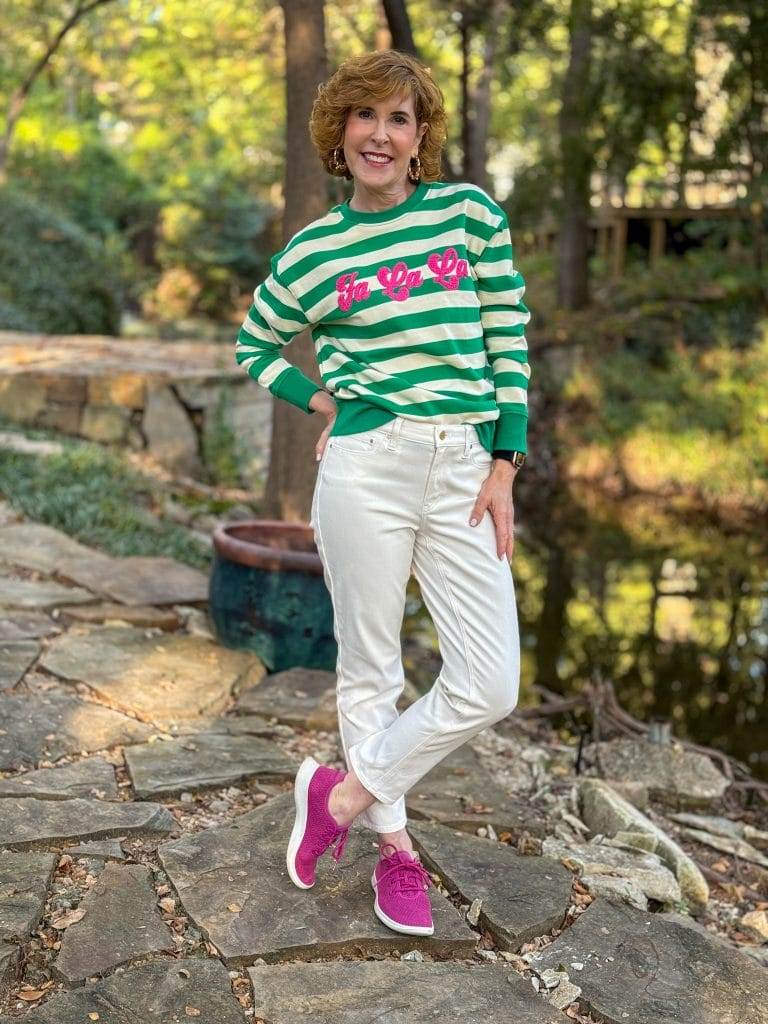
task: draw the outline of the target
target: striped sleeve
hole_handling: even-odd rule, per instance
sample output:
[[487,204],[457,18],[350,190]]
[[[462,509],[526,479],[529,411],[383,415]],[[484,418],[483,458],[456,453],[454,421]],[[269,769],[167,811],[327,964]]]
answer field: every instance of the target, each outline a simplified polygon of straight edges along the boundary
[[314,412],[308,404],[313,394],[322,388],[279,354],[282,348],[301,332],[311,326],[295,294],[279,280],[273,257],[271,273],[255,290],[252,304],[238,334],[236,345],[236,362],[254,379],[276,397],[284,399],[308,413]]
[[507,216],[503,215],[474,265],[485,346],[492,372],[500,415],[496,422],[493,445],[495,449],[527,451],[527,434],[528,412],[527,392],[530,375],[525,327],[532,316],[522,300],[525,289],[524,279],[513,263],[513,252]]

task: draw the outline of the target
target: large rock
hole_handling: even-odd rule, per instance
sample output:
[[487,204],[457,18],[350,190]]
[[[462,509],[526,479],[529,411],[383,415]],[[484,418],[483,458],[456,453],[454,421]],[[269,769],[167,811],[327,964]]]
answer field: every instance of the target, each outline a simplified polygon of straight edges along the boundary
[[[336,675],[332,672],[297,667],[265,676],[258,684],[244,691],[234,707],[238,714],[257,714],[277,719],[280,723],[299,728],[329,731],[336,731],[338,727],[336,696]],[[416,696],[411,685],[407,682],[396,707],[402,712]]]
[[57,857],[50,853],[11,853],[5,852],[0,854],[0,998],[5,998],[12,982],[21,952],[21,946],[40,922],[43,913],[47,889],[55,868]]
[[728,780],[706,755],[672,744],[651,743],[643,739],[621,738],[596,744],[596,753],[601,775],[608,780],[629,781],[644,784],[651,796],[676,808],[706,808],[719,803],[729,784]]
[[161,918],[149,868],[142,864],[121,865],[109,863],[78,905],[85,913],[84,917],[67,928],[63,935],[61,948],[53,967],[55,974],[70,984],[101,974],[121,964],[130,964],[150,954],[176,951],[170,931]]
[[588,779],[581,783],[579,794],[582,821],[594,832],[613,837],[619,831],[640,832],[648,835],[653,840],[651,852],[655,852],[676,876],[683,897],[688,903],[693,914],[700,912],[706,907],[709,897],[709,888],[700,870],[680,847],[645,815],[622,797],[603,781]]
[[[24,1014],[25,1024],[87,1024],[91,1021],[107,1024],[177,1024],[196,1021],[207,1024],[245,1024],[244,1012],[233,995],[226,968],[218,960],[197,958],[152,962],[123,971],[119,968],[114,975],[71,991],[53,994],[43,1005]],[[1,1017],[3,1024],[18,1021],[17,1017]]]
[[537,836],[545,835],[548,828],[547,817],[527,799],[512,796],[499,786],[484,766],[482,760],[468,743],[450,754],[418,782],[406,795],[406,809],[411,820],[430,819],[454,829],[475,833],[478,827],[490,824],[497,832],[508,831],[516,837],[525,831]]
[[23,691],[0,693],[0,771],[15,770],[36,765],[42,759],[54,761],[63,756],[83,751],[100,750],[122,743],[136,743],[146,740],[152,733],[151,727],[101,705],[81,700],[76,694],[49,687],[33,684],[26,680]]
[[65,679],[86,683],[115,708],[134,714],[142,719],[165,725],[218,713],[225,708],[233,691],[263,675],[264,666],[256,656],[248,652],[229,650],[203,638],[183,635],[147,637],[142,630],[116,626],[104,626],[81,632],[72,631],[53,640],[40,660],[44,668]]
[[251,964],[257,956],[273,962],[293,958],[307,959],[348,954],[361,957],[420,948],[441,957],[471,955],[477,939],[452,905],[430,888],[435,928],[433,936],[414,936],[396,933],[378,921],[372,910],[373,893],[370,881],[378,855],[375,843],[368,830],[351,829],[342,861],[337,866],[328,851],[318,864],[316,886],[306,891],[297,890],[287,874],[285,852],[295,816],[293,794],[277,796],[266,805],[239,817],[230,825],[196,833],[159,847],[159,856],[188,915],[217,948],[227,965]]
[[455,832],[434,823],[410,822],[409,833],[417,846],[422,861],[428,869],[439,874],[449,892],[460,894],[465,903],[483,900],[478,924],[490,931],[502,949],[518,951],[522,944],[562,924],[571,901],[572,876],[560,863],[547,857],[521,856],[504,844]]
[[508,965],[422,962],[363,961],[359,962],[303,963],[282,964],[250,967],[249,972],[254,988],[256,1017],[274,1024],[318,1024],[329,1021],[339,1024],[360,1024],[364,1021],[385,1024],[457,1024],[497,1024],[503,1020],[519,1024],[556,1024],[566,1019],[535,996],[529,983]]
[[[170,558],[136,556],[116,558],[82,544],[52,527],[34,523],[19,523],[0,528],[0,559],[22,567],[60,576],[92,591],[86,599],[93,602],[93,593],[127,605],[164,605],[180,603],[192,604],[206,601],[208,596],[208,580],[205,574]],[[83,598],[78,591],[70,589],[60,595],[54,591],[43,603],[21,605],[25,607],[50,607],[83,602]],[[3,600],[0,584],[0,604],[11,603]],[[70,600],[61,600],[65,594],[71,596]]]
[[44,637],[60,631],[60,627],[46,614],[37,612],[9,611],[4,609],[0,618],[0,641],[16,641]]
[[34,640],[23,640],[12,642],[0,642],[0,689],[8,689],[13,687],[24,675],[26,671],[37,657],[40,651],[40,644]]
[[38,799],[58,800],[82,797],[96,797],[100,799],[117,800],[119,795],[113,765],[103,758],[93,757],[56,768],[31,771],[16,777],[0,779],[0,797],[34,797]]
[[175,396],[170,387],[154,387],[148,390],[142,426],[142,431],[147,440],[149,453],[164,465],[179,472],[193,476],[198,476],[201,468],[198,439],[196,432],[184,407]]
[[[544,854],[555,859],[567,861],[589,879],[588,886],[591,891],[599,890],[602,884],[594,876],[626,879],[645,896],[668,906],[678,903],[681,898],[680,888],[675,876],[656,854],[609,845],[605,843],[568,844],[549,836],[543,843]],[[622,889],[613,889],[618,895]],[[625,890],[629,896],[632,890]],[[609,891],[604,887],[603,892]]]
[[97,604],[81,606],[62,606],[59,610],[59,619],[91,624],[101,624],[117,620],[128,623],[133,626],[143,628],[157,628],[171,632],[179,628],[181,624],[180,616],[171,608],[159,608],[147,605],[132,606],[119,604],[112,602],[101,602]]
[[168,741],[125,747],[126,761],[136,795],[140,799],[154,798],[183,792],[231,785],[245,778],[262,776],[271,780],[292,780],[296,770],[295,763],[286,757],[276,745],[268,740],[251,736],[234,736],[216,733],[200,734]]
[[3,575],[0,579],[0,607],[44,610],[56,608],[64,604],[85,603],[95,601],[94,595],[83,589],[65,586],[51,581],[39,581],[11,578]]
[[[597,899],[574,923],[530,962],[536,971],[563,965],[582,989],[582,996],[594,1016],[608,1024],[657,1024],[661,1021],[673,1021],[677,1024],[768,1024],[768,1004],[766,1000],[766,971],[740,952],[710,934],[689,919],[677,915],[651,914]],[[573,964],[583,965],[577,974]]]
[[175,822],[168,810],[159,804],[147,803],[107,802],[96,799],[75,799],[63,801],[39,800],[32,798],[7,798],[0,801],[0,849],[12,850],[61,848],[67,841],[109,838],[119,836],[166,836],[173,830]]

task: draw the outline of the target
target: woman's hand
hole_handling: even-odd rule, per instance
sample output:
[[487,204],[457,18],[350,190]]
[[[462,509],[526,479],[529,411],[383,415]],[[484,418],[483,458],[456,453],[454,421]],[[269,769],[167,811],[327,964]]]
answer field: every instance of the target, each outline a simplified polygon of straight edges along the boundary
[[490,474],[483,484],[470,515],[470,527],[480,522],[486,510],[490,512],[495,526],[497,547],[497,554],[500,560],[506,553],[507,561],[512,559],[514,548],[514,508],[512,494],[512,485],[519,469],[504,459],[495,459]]
[[327,416],[327,423],[317,440],[315,449],[316,461],[319,461],[322,457],[328,437],[335,421],[338,412],[338,408],[334,399],[325,390],[318,390],[311,398],[309,404],[310,408]]

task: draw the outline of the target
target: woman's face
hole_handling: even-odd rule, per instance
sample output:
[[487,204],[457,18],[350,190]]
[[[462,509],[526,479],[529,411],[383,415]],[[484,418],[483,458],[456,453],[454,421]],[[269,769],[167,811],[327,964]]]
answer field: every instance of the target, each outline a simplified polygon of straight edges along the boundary
[[[389,191],[404,186],[411,158],[416,156],[427,125],[417,125],[412,96],[401,95],[382,101],[371,100],[368,104],[351,107],[346,121],[343,149],[347,165],[355,180],[368,189]],[[388,159],[377,162],[366,159],[365,154],[384,154]]]

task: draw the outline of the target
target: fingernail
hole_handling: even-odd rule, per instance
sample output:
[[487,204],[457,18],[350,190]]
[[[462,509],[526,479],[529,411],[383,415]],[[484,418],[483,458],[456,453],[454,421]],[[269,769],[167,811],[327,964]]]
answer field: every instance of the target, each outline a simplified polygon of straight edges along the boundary
[[316,461],[319,461],[321,458],[321,454],[317,453],[316,454]]
[[473,518],[473,519],[470,520],[470,525],[474,527],[475,526],[477,525],[477,520]]

